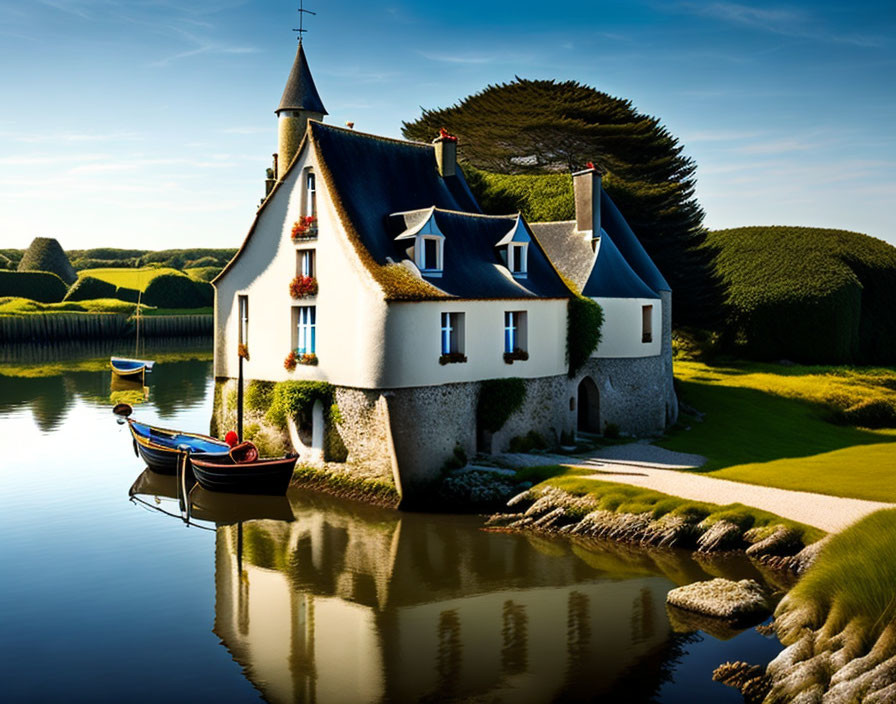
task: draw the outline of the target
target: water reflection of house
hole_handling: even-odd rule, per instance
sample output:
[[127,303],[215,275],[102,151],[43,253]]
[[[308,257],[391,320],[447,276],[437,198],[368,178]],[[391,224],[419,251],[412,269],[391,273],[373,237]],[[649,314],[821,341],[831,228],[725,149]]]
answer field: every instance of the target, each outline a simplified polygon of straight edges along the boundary
[[270,702],[440,701],[453,698],[486,697],[490,700],[545,701],[560,697],[591,697],[611,687],[630,667],[668,647],[670,632],[662,605],[670,580],[640,571],[621,578],[599,572],[561,547],[546,545],[541,552],[521,536],[482,533],[448,518],[436,520],[422,515],[383,513],[368,507],[323,511],[320,507],[294,506],[298,520],[291,524],[263,521],[218,528],[216,544],[216,632],[250,679]]

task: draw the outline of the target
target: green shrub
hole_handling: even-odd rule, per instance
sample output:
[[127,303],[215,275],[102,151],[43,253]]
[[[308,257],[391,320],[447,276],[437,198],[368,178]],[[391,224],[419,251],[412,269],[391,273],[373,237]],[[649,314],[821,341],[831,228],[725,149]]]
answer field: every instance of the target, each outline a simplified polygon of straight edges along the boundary
[[896,428],[896,403],[890,398],[865,398],[850,406],[834,411],[832,420],[841,424],[873,429],[884,428]]
[[114,297],[127,302],[136,303],[143,297],[139,296],[141,292],[135,289],[120,286],[116,288]]
[[217,276],[222,270],[222,266],[213,265],[187,269],[185,273],[195,280],[209,282]]
[[880,240],[858,233],[836,230],[794,227],[746,227],[709,233],[707,244],[715,259],[715,268],[727,291],[727,321],[722,330],[725,347],[730,351],[757,359],[788,359],[805,363],[896,364],[896,317],[892,313],[892,293],[896,288],[896,248]]
[[57,274],[45,272],[24,272],[0,271],[0,297],[15,297],[26,298],[43,303],[52,303],[61,302],[67,293],[67,286]]
[[19,263],[17,268],[19,272],[34,271],[49,272],[57,275],[69,286],[77,280],[77,275],[62,247],[56,239],[50,238],[37,237],[32,242]]
[[529,222],[547,222],[571,220],[575,218],[575,207],[572,176],[568,173],[538,174],[500,174],[479,170],[468,164],[464,164],[464,175],[485,213],[512,213],[521,212]]
[[320,400],[326,409],[332,402],[333,386],[325,382],[291,380],[277,383],[274,387],[270,406],[266,416],[268,421],[281,428],[285,428],[287,418],[300,418],[310,415],[314,402]]
[[456,444],[453,450],[452,456],[443,464],[442,471],[444,473],[453,471],[464,467],[468,464],[468,459],[465,450],[460,444]]
[[258,412],[267,411],[272,405],[275,382],[253,380],[249,382],[246,392],[245,401],[247,409]]
[[481,381],[477,406],[477,415],[479,427],[483,428],[493,433],[498,431],[512,414],[522,406],[526,396],[526,387],[524,381],[519,378],[507,378]]
[[105,298],[116,298],[116,287],[112,284],[90,276],[85,276],[79,278],[70,288],[64,298],[64,300],[78,301]]
[[569,299],[568,308],[567,335],[567,360],[569,367],[568,375],[571,379],[588,360],[593,352],[599,345],[601,338],[601,330],[604,319],[602,307],[591,299],[578,295]]
[[542,450],[548,447],[547,443],[541,434],[533,430],[528,432],[525,436],[517,436],[511,439],[509,446],[510,452],[519,453],[531,452],[533,450]]
[[213,305],[214,295],[211,285],[207,283],[196,281],[183,274],[164,274],[154,278],[145,289],[143,299],[147,304],[163,308],[199,308]]

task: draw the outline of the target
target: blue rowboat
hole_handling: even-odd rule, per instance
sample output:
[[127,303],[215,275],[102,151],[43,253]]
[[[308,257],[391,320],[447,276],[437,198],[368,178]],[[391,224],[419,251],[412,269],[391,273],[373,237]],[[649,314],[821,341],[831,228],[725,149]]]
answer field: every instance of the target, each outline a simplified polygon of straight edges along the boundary
[[110,357],[110,364],[113,372],[122,378],[134,379],[138,379],[142,378],[145,372],[151,372],[154,365],[154,361],[141,360],[115,357]]
[[228,453],[230,448],[227,443],[209,436],[166,429],[144,424],[128,418],[128,422],[136,451],[151,470],[165,474],[174,474],[184,453],[184,448],[189,448],[190,453]]

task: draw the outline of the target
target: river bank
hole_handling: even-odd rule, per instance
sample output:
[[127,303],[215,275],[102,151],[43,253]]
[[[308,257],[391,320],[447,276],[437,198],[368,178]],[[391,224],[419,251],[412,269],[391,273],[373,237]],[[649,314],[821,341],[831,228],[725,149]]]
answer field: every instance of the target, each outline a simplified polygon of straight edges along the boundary
[[[134,337],[138,323],[133,315],[117,313],[69,312],[55,312],[24,315],[0,315],[0,343],[53,343],[82,340]],[[213,314],[164,315],[140,316],[139,327],[141,338],[200,337],[211,337],[213,329]]]

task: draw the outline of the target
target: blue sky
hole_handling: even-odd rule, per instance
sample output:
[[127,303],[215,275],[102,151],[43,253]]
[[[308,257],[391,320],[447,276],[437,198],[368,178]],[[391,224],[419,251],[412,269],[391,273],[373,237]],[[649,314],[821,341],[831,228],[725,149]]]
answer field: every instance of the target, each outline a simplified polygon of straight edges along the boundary
[[[825,226],[863,231],[896,244],[896,6],[891,2],[668,2],[632,0],[455,2],[310,0],[306,52],[331,123],[356,122],[356,129],[399,137],[401,121],[418,117],[421,107],[444,107],[488,85],[519,77],[573,79],[632,101],[640,110],[659,117],[698,163],[698,193],[710,227],[770,224]],[[276,141],[276,107],[295,53],[296,2],[281,0],[242,2],[231,0],[0,0],[0,247],[25,247],[34,236],[56,236],[66,248],[101,246],[164,248],[183,246],[238,246],[251,222]]]

